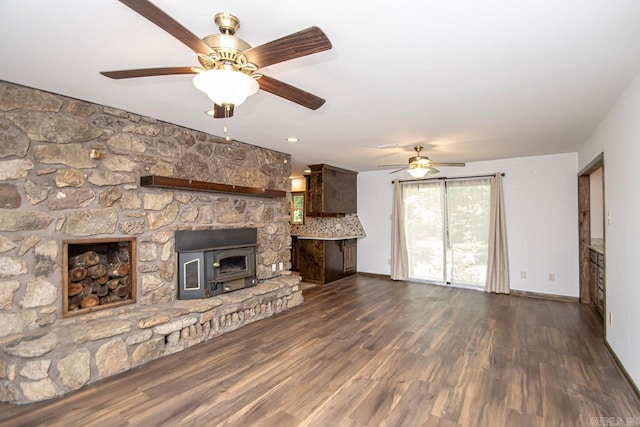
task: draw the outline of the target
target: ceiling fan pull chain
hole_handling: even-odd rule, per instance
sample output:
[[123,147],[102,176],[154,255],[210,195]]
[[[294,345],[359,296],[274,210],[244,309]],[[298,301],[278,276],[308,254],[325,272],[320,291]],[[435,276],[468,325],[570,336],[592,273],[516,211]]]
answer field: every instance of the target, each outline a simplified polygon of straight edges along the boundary
[[230,137],[228,133],[228,126],[225,124],[223,128],[224,136],[225,134],[225,139],[226,141],[230,141]]

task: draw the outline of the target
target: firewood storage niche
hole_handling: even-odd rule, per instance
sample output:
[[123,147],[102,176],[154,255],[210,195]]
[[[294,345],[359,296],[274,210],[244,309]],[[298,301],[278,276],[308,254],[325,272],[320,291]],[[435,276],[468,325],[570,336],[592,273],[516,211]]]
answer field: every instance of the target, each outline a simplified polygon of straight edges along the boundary
[[136,303],[136,238],[116,238],[110,239],[64,240],[63,244],[63,317],[68,317],[114,307]]

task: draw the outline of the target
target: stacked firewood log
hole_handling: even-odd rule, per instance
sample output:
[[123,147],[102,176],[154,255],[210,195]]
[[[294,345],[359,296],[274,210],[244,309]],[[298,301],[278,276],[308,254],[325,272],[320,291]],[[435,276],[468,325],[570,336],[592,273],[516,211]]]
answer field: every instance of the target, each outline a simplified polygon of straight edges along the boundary
[[121,301],[131,299],[131,269],[128,248],[122,247],[104,254],[92,250],[70,257],[68,265],[68,311],[73,311]]

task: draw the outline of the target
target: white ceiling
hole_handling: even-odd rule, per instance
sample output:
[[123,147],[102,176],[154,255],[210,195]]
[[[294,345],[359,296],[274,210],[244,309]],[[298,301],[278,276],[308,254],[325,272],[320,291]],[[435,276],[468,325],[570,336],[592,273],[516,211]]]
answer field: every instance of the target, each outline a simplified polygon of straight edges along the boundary
[[[247,100],[227,123],[233,139],[293,154],[294,174],[299,175],[306,164],[326,163],[358,171],[375,170],[378,164],[404,164],[414,145],[421,144],[435,162],[473,161],[577,151],[640,69],[640,0],[428,0],[364,1],[326,0],[313,2],[286,0],[254,1],[240,0],[152,0],[158,6],[200,37],[217,32],[212,15],[223,10],[236,14],[242,22],[237,36],[256,46],[313,25],[319,26],[334,44],[332,50],[274,65],[261,72],[327,99],[326,104],[315,112],[262,91]],[[116,0],[0,0],[0,79],[138,113],[221,136],[225,121],[204,115],[211,105],[207,97],[193,87],[190,76],[180,75],[115,81],[99,75],[99,71],[149,67],[198,65],[196,56],[190,49]],[[301,138],[299,143],[284,142],[289,135]],[[400,144],[387,150],[374,147],[385,144]]]

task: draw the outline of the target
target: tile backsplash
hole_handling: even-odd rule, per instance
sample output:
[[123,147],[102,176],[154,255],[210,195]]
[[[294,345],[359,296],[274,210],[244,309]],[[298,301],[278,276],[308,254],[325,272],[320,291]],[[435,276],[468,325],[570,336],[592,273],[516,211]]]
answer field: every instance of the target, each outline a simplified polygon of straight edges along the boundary
[[291,227],[291,235],[309,235],[323,237],[365,237],[366,235],[363,227],[357,215],[358,214],[348,214],[343,217],[305,217],[305,224],[293,224]]

